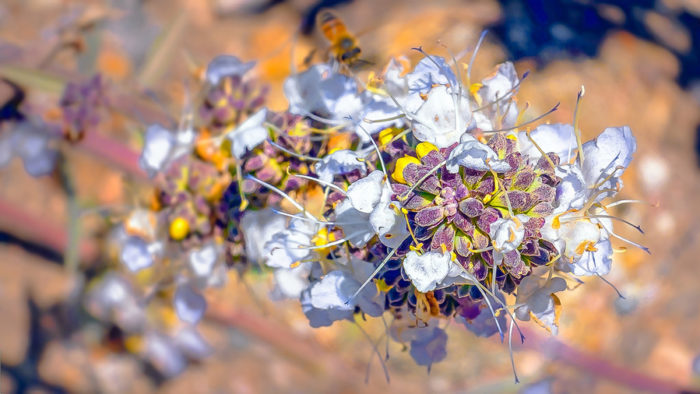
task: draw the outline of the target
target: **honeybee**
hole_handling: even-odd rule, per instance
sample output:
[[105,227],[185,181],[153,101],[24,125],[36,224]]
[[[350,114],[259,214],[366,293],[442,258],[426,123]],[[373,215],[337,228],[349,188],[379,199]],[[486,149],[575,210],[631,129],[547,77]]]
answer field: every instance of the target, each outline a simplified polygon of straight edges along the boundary
[[349,32],[342,20],[329,10],[323,9],[317,15],[317,26],[331,45],[330,50],[336,60],[342,64],[351,65],[359,60],[361,50],[358,45],[358,41],[353,34]]

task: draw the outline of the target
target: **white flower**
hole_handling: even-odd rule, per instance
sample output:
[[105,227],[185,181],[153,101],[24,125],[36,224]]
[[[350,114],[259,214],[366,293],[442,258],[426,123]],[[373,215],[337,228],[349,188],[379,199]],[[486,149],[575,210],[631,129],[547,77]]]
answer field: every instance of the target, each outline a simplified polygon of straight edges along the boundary
[[263,124],[266,120],[267,112],[267,108],[263,108],[249,117],[234,130],[226,134],[226,138],[231,141],[231,145],[232,155],[239,160],[242,159],[246,152],[251,150],[266,140],[269,137],[268,130]]
[[346,200],[342,201],[336,208],[336,221],[343,230],[346,237],[356,246],[364,246],[375,234],[379,235],[380,242],[391,248],[397,248],[410,234],[406,226],[405,219],[401,214],[394,209],[397,203],[391,201],[391,189],[386,180],[383,172],[376,170],[367,176],[355,182],[348,187]]
[[462,141],[451,152],[447,160],[446,167],[449,172],[454,173],[458,172],[460,166],[470,169],[482,171],[487,171],[491,169],[499,173],[509,171],[512,167],[504,160],[500,160],[495,151],[488,146],[476,140],[470,134],[466,134],[462,137]]
[[288,268],[296,262],[307,259],[311,254],[312,237],[318,232],[318,225],[312,223],[302,218],[293,218],[290,222],[289,227],[281,232],[275,233],[265,245],[264,250],[264,257],[266,265],[273,268]]
[[352,78],[334,71],[328,64],[318,64],[299,74],[290,76],[284,83],[284,92],[289,102],[289,112],[304,116],[314,114],[336,120],[344,120],[348,118],[359,119],[363,109],[363,100],[359,94],[356,81]]
[[[362,97],[364,104],[363,113],[356,119],[352,119],[356,124],[356,134],[360,137],[363,142],[369,142],[370,136],[375,134],[386,128],[393,126],[399,126],[403,124],[404,120],[396,117],[402,113],[390,97],[385,97],[365,91]],[[390,119],[397,118],[386,121],[378,121],[385,119]]]
[[310,326],[316,328],[329,326],[333,324],[333,322],[340,320],[351,319],[353,314],[353,310],[341,309],[323,309],[315,308],[312,304],[311,290],[308,288],[302,291],[301,296],[301,300],[302,310],[308,319]]
[[141,168],[145,170],[149,177],[153,177],[159,172],[163,170],[170,159],[171,154],[174,149],[176,144],[175,136],[172,132],[159,125],[155,124],[149,126],[144,137],[144,146],[139,161]]
[[384,82],[383,87],[389,94],[398,99],[404,96],[408,93],[408,81],[405,75],[402,75],[405,71],[401,61],[408,62],[408,58],[402,57],[400,62],[393,58],[391,59],[385,69],[383,75]]
[[484,101],[484,104],[488,104],[497,100],[512,97],[515,88],[519,82],[517,73],[512,62],[508,61],[499,65],[495,74],[481,81],[483,86],[479,89],[479,94]]
[[426,100],[413,116],[414,120],[414,136],[420,141],[429,142],[440,148],[445,148],[459,141],[461,136],[465,133],[471,120],[471,113],[468,98],[452,92],[445,86],[437,86],[430,91]]
[[357,247],[361,247],[367,244],[371,238],[375,235],[373,227],[369,222],[369,213],[362,212],[354,208],[350,200],[346,198],[337,205],[335,209],[335,213],[336,217],[335,222],[342,230],[346,239],[352,244]]
[[254,263],[262,262],[265,255],[265,246],[280,229],[284,229],[286,225],[286,221],[284,217],[276,213],[271,209],[258,210],[260,211],[247,210],[241,219],[240,228],[244,236],[246,257],[250,261]]
[[544,153],[555,153],[560,159],[562,165],[567,164],[575,155],[578,146],[575,132],[573,126],[569,124],[544,124],[539,126],[530,132],[530,137],[524,132],[519,132],[517,138],[521,153],[528,156],[531,163],[535,163],[542,155],[530,138],[535,142]]
[[571,272],[575,275],[580,276],[605,275],[609,273],[611,268],[613,250],[609,238],[606,236],[601,238],[601,240],[594,245],[595,250],[585,251],[581,257],[570,265]]
[[[36,123],[29,121],[23,121],[17,125],[8,139],[10,140],[12,145],[21,158],[26,172],[32,176],[37,177],[50,174],[53,171],[58,154],[57,150],[50,145],[51,138],[43,127],[48,127],[42,123]],[[0,160],[9,161],[10,157],[8,156]]]
[[274,294],[281,298],[298,299],[303,291],[309,286],[309,282],[308,277],[311,270],[311,263],[303,263],[298,266],[293,268],[279,268],[274,271],[275,287]]
[[391,207],[396,203],[380,202],[369,216],[369,221],[373,230],[378,236],[381,243],[392,249],[398,248],[410,234],[404,216]]
[[143,354],[158,371],[167,377],[174,377],[183,371],[187,365],[187,361],[182,353],[177,347],[174,340],[165,335],[151,331],[144,336],[145,349]]
[[214,244],[210,243],[199,249],[194,249],[189,252],[189,267],[192,272],[197,278],[204,279],[208,278],[212,273],[215,265],[219,258],[219,252]]
[[122,245],[120,256],[120,260],[132,273],[151,266],[154,262],[156,253],[157,255],[163,246],[158,242],[147,243],[143,238],[136,236],[129,236]]
[[167,166],[181,156],[188,153],[194,142],[196,134],[193,129],[189,127],[173,132],[156,123],[148,127],[144,136],[144,146],[139,161],[140,167],[152,178],[158,173],[165,170]]
[[381,200],[390,197],[391,191],[384,181],[384,172],[376,170],[366,176],[356,181],[349,186],[347,190],[347,197],[350,201],[353,207],[357,210],[364,213],[371,213]]
[[451,261],[451,257],[449,253],[426,252],[419,256],[415,251],[410,251],[406,256],[403,262],[404,271],[418,291],[424,293],[436,289],[438,284],[442,282],[447,276],[450,270]]
[[207,357],[213,353],[213,349],[206,341],[195,327],[190,325],[186,325],[179,328],[174,335],[173,338],[176,345],[185,355],[191,358],[200,360]]
[[[613,189],[619,184],[619,178],[624,170],[632,160],[632,156],[636,150],[636,140],[628,126],[621,127],[607,128],[594,140],[586,142],[583,146],[583,151],[584,157],[582,171],[587,184],[591,188],[600,184],[596,189],[600,190],[609,189]],[[610,197],[616,193],[612,191],[602,193],[601,198]],[[611,177],[607,181],[601,182],[610,175]]]
[[573,164],[571,165],[561,165],[555,169],[555,175],[561,178],[561,182],[556,186],[556,194],[554,214],[559,214],[573,209],[577,210],[583,208],[588,197],[589,192],[581,171],[578,165]]
[[212,60],[207,67],[206,74],[206,80],[212,85],[218,85],[221,79],[231,76],[243,76],[244,74],[255,66],[255,62],[250,62],[242,63],[237,57],[229,55],[219,55]]
[[515,89],[518,83],[518,77],[516,71],[512,62],[506,62],[499,65],[495,74],[482,80],[482,86],[478,92],[480,99],[479,106],[484,109],[473,113],[476,126],[483,130],[492,130],[498,128],[505,128],[514,126],[518,115],[518,108],[514,101],[514,97]]
[[490,225],[489,237],[490,236],[495,250],[503,253],[507,253],[517,249],[524,237],[524,227],[520,219],[529,219],[525,216],[524,218],[509,219],[503,218],[499,218]]
[[[330,325],[333,321],[351,318],[355,307],[359,306],[362,311],[370,316],[376,317],[381,316],[384,310],[383,305],[374,300],[378,293],[376,287],[373,283],[368,284],[353,299],[353,296],[361,286],[359,279],[364,281],[366,277],[357,278],[345,271],[339,270],[334,270],[325,275],[321,280],[312,284],[307,291],[302,293],[302,300],[303,308],[313,327]],[[353,266],[358,267],[356,276],[367,275],[365,270],[359,269],[360,264],[371,266],[367,263],[358,260],[353,262]]]
[[131,332],[139,330],[146,323],[146,318],[145,313],[130,283],[124,278],[114,273],[107,273],[95,286],[90,289],[86,298],[86,308],[93,315],[99,319],[106,321],[112,321],[126,331]]
[[[558,333],[558,320],[560,308],[560,302],[554,293],[566,290],[567,286],[564,279],[557,277],[547,280],[544,272],[548,267],[540,267],[531,275],[524,278],[519,285],[516,302],[519,306],[515,309],[515,316],[521,320],[528,321],[532,318],[541,325],[549,330],[555,335]],[[546,278],[540,278],[544,274]]]
[[315,170],[321,180],[325,182],[332,182],[334,177],[335,176],[349,173],[355,170],[359,170],[364,174],[366,170],[366,165],[361,156],[356,152],[349,150],[339,150],[323,157],[322,160],[315,164]]
[[436,85],[449,85],[453,87],[458,86],[457,78],[451,68],[446,62],[444,58],[437,56],[430,56],[424,58],[415,66],[413,71],[409,73],[405,76],[409,91],[412,94],[428,93]]
[[226,283],[228,278],[225,265],[222,260],[222,252],[221,247],[213,243],[208,243],[198,249],[193,249],[189,252],[188,261],[188,268],[194,277],[193,282],[198,288],[217,287],[221,287]]
[[367,120],[377,120],[395,117],[401,113],[399,109],[391,99],[368,91],[359,92],[356,80],[335,70],[328,64],[318,64],[299,74],[289,77],[284,84],[284,91],[289,103],[289,112],[304,116],[316,115],[328,119],[336,124],[345,126],[355,132],[363,142],[369,142],[370,136],[389,126],[401,124],[401,119],[379,122],[371,122]]
[[174,299],[174,308],[180,320],[186,323],[195,324],[202,318],[206,309],[206,300],[201,294],[197,292],[188,284],[179,284],[175,292]]

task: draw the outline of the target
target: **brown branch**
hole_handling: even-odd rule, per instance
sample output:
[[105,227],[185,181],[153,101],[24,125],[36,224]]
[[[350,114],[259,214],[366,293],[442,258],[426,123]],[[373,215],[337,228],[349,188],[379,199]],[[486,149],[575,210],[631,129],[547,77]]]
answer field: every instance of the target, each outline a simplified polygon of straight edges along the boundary
[[618,365],[564,343],[552,337],[547,338],[536,332],[524,328],[523,331],[526,336],[524,344],[518,344],[517,347],[537,351],[555,361],[560,361],[587,372],[595,376],[614,382],[629,388],[640,390],[663,393],[676,393],[682,391],[682,387],[676,382],[672,382]]

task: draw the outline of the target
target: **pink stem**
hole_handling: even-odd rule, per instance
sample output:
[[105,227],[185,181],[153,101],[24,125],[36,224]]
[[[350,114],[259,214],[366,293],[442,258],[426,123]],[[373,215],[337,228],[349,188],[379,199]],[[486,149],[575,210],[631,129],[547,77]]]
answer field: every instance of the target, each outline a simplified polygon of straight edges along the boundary
[[[0,199],[0,226],[15,235],[28,241],[45,246],[60,253],[64,253],[68,245],[68,237],[64,228],[54,223],[50,223],[47,219],[38,217],[19,208],[16,204],[12,204],[4,200]],[[80,257],[82,261],[92,261],[97,257],[98,251],[96,244],[88,241],[82,241],[79,248]]]
[[143,179],[147,179],[147,175],[139,165],[139,154],[135,152],[130,148],[122,143],[109,137],[100,134],[96,132],[88,132],[82,141],[78,143],[79,147],[101,158],[106,160],[113,165],[131,174]]

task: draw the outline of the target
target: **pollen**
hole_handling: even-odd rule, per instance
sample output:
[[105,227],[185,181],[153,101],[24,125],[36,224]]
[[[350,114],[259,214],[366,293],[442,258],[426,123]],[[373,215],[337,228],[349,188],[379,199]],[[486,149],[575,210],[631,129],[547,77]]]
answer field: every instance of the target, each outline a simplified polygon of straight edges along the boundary
[[439,150],[436,146],[429,142],[420,142],[416,147],[416,152],[419,158],[421,158],[421,159],[427,155],[432,151],[439,151]]
[[397,128],[391,127],[384,129],[380,131],[379,136],[379,141],[382,146],[389,144],[395,136],[399,134],[402,130]]
[[329,154],[333,153],[339,150],[350,149],[352,142],[352,135],[348,133],[340,133],[331,135],[328,141],[328,146]]
[[[316,234],[312,239],[312,243],[316,246],[320,247],[325,245],[336,240],[335,233],[329,232],[327,228],[323,226]],[[317,250],[322,254],[327,254],[331,250],[328,248],[322,248]]]
[[403,174],[404,169],[410,164],[414,164],[419,165],[421,164],[420,160],[412,156],[405,156],[398,159],[394,170],[391,176],[397,182],[404,184],[407,184]]

